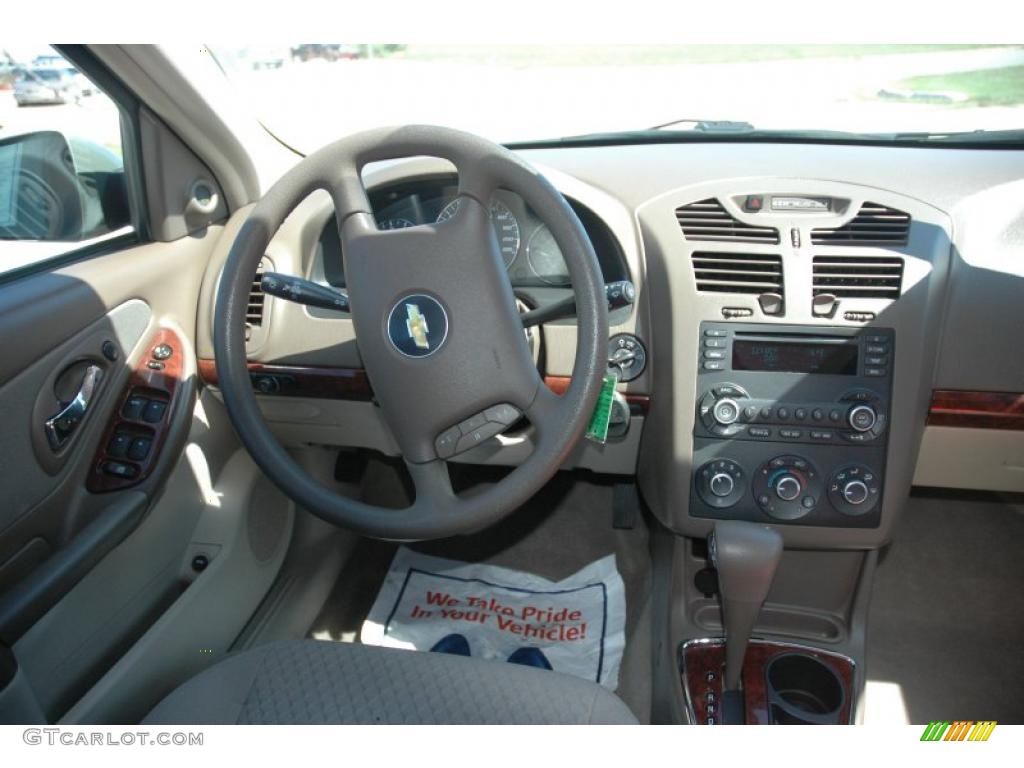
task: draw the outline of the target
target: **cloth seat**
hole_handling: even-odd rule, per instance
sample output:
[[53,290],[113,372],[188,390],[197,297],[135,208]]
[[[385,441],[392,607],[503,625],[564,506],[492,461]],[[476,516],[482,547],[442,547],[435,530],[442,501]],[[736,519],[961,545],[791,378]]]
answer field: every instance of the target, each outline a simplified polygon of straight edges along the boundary
[[600,685],[556,672],[441,653],[426,653],[352,644],[302,640],[266,645],[228,657],[178,687],[146,717],[145,724],[633,724],[637,721],[623,702]]

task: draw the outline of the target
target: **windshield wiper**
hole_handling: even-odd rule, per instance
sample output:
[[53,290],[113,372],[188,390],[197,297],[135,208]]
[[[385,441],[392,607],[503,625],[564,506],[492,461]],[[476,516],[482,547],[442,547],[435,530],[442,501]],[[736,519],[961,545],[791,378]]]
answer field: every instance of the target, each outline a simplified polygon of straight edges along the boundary
[[[528,149],[532,148],[670,143],[712,143],[719,142],[848,144],[902,146],[995,147],[1024,148],[1024,130],[981,130],[958,132],[918,132],[858,133],[833,130],[790,130],[724,127],[716,130],[713,121],[704,121],[708,126],[702,130],[668,130],[660,128],[612,132],[601,132],[530,141],[511,142],[505,145],[512,149]],[[716,121],[728,125],[729,121]]]

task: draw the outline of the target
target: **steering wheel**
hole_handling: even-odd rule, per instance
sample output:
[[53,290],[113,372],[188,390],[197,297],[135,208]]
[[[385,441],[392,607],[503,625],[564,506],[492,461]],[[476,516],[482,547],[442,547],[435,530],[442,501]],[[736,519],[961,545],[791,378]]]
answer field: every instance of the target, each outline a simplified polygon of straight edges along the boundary
[[[339,140],[306,157],[284,175],[253,209],[232,246],[219,283],[214,324],[214,341],[219,384],[232,424],[257,465],[291,500],[327,521],[371,537],[395,540],[424,540],[471,532],[496,522],[527,501],[555,474],[581,438],[596,404],[606,367],[607,307],[602,274],[591,243],[574,211],[544,177],[507,149],[465,132],[430,126],[373,129]],[[326,189],[333,198],[342,246],[351,313],[360,354],[376,398],[412,477],[416,500],[400,511],[366,504],[328,490],[299,466],[276,440],[261,415],[248,375],[244,333],[246,306],[256,268],[272,236],[299,203],[315,190]],[[567,262],[577,305],[578,333],[571,385],[558,397],[544,383],[531,356],[490,217],[490,198],[498,187],[520,194],[548,225]],[[378,230],[360,173],[367,163],[413,156],[432,156],[450,160],[458,170],[458,211],[446,221],[396,230]],[[459,497],[451,487],[446,460],[517,422],[524,414],[535,430],[535,446],[528,458],[500,481],[482,491]]]

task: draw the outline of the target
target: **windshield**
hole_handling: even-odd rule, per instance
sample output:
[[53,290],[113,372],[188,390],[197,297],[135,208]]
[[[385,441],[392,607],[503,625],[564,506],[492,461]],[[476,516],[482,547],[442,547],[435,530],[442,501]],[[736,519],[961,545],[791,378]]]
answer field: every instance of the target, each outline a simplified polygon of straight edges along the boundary
[[1024,46],[908,45],[598,46],[519,46],[299,44],[275,47],[239,48],[211,46],[219,63],[271,132],[304,153],[351,132],[389,124],[431,123],[464,129],[501,142],[541,140],[587,133],[633,131],[657,127],[718,132],[757,129],[792,131],[838,131],[858,133],[955,132],[1024,128]]

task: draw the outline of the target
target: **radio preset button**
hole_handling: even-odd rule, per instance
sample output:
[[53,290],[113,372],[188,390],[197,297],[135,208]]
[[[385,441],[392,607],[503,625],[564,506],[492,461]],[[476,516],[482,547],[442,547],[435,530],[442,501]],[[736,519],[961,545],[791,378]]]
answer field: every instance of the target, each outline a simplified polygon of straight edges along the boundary
[[721,338],[706,338],[704,342],[704,347],[711,349],[724,349],[726,346],[726,341]]
[[829,420],[833,422],[838,422],[841,418],[841,413],[838,409],[834,409],[829,412]]
[[722,361],[716,361],[713,360],[709,361],[705,361],[703,364],[703,369],[711,371],[716,371],[723,370],[724,366]]
[[822,421],[824,418],[824,414],[823,409],[817,408],[812,411],[812,418],[816,421]]
[[706,360],[719,360],[724,359],[725,355],[724,351],[712,349],[709,349],[704,351],[703,355]]
[[757,416],[758,410],[755,406],[746,406],[743,411],[745,419],[749,421],[753,420]]
[[788,408],[784,407],[779,407],[777,410],[777,414],[778,418],[784,420],[790,418],[790,412]]
[[797,420],[805,420],[807,417],[807,413],[806,409],[802,408],[796,408],[794,414]]
[[709,329],[704,329],[704,337],[717,338],[723,338],[728,335],[728,331],[721,329],[716,329],[713,328]]
[[772,416],[772,408],[769,406],[763,406],[760,411],[760,416],[764,419],[770,419]]

